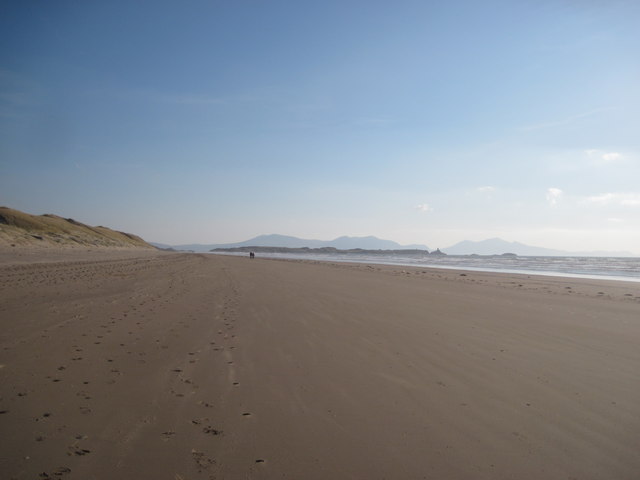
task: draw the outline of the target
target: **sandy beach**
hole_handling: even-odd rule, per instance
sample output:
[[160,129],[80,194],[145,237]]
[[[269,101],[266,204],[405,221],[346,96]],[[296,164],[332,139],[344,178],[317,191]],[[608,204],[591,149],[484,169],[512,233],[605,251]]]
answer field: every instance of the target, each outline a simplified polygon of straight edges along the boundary
[[638,479],[640,470],[640,290],[638,283],[386,266],[275,260],[193,254],[114,252],[59,253],[3,251],[0,257],[0,472],[8,479],[462,479]]

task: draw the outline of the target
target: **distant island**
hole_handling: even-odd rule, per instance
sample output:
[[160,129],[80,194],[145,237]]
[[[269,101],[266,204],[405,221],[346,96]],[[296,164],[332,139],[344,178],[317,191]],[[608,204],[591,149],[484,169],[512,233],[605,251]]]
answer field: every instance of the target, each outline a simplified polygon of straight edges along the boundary
[[449,247],[443,249],[447,254],[456,256],[473,255],[479,255],[483,256],[494,255],[500,255],[505,252],[509,252],[518,256],[572,256],[595,257],[629,257],[636,256],[632,253],[627,251],[567,251],[527,245],[519,242],[511,242],[498,238],[493,238],[480,241],[470,241],[466,240]]
[[307,248],[318,248],[331,247],[341,250],[359,249],[368,250],[417,250],[424,251],[430,249],[425,245],[402,245],[394,241],[382,239],[373,236],[359,237],[354,237],[344,236],[328,241],[324,240],[304,239],[291,236],[275,234],[261,235],[241,242],[222,244],[193,244],[171,245],[153,243],[155,246],[163,248],[171,247],[177,250],[200,252],[208,252],[214,249],[226,248],[253,247],[259,246],[264,247]]
[[225,244],[201,244],[169,245],[150,242],[158,248],[172,248],[178,251],[187,251],[204,253],[215,251],[258,251],[258,247],[263,248],[268,247],[280,250],[268,250],[273,253],[338,253],[342,252],[353,253],[398,253],[416,255],[432,255],[445,254],[451,256],[466,256],[470,255],[489,256],[501,256],[508,253],[512,256],[542,256],[617,257],[632,257],[637,255],[627,251],[567,251],[527,245],[519,242],[512,242],[497,238],[488,239],[480,241],[463,241],[451,246],[438,249],[431,253],[426,245],[402,245],[394,241],[382,239],[373,236],[359,237],[342,236],[330,241],[306,239],[283,235],[271,234],[258,236],[241,242]]
[[320,247],[316,248],[304,247],[288,247],[254,246],[240,246],[242,247],[220,248],[215,248],[210,250],[210,252],[233,253],[247,253],[251,252],[258,253],[282,253],[289,254],[293,253],[304,254],[366,254],[389,255],[395,254],[410,255],[419,255],[423,256],[427,255],[438,256],[442,256],[447,255],[438,249],[432,252],[424,249],[363,249],[359,248],[349,249],[338,249],[334,247]]

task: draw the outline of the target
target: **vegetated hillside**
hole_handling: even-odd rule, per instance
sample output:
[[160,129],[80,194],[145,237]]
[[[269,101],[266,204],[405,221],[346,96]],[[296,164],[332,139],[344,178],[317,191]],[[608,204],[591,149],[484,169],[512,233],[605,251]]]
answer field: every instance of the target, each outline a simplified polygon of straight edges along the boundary
[[28,246],[41,247],[87,247],[110,248],[137,248],[156,249],[141,238],[135,235],[117,231],[102,226],[92,227],[76,221],[70,218],[66,219],[56,215],[48,214],[36,216],[6,207],[0,207],[0,246],[24,247]]

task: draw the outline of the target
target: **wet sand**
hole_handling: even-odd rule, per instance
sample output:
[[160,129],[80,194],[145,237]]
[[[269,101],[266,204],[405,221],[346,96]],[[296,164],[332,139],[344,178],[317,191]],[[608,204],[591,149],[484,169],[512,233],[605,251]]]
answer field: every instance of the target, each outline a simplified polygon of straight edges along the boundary
[[640,284],[632,283],[401,267],[273,260],[191,254],[109,253],[94,255],[34,253],[27,257],[0,251],[0,470],[6,479],[271,479],[637,479],[640,465]]

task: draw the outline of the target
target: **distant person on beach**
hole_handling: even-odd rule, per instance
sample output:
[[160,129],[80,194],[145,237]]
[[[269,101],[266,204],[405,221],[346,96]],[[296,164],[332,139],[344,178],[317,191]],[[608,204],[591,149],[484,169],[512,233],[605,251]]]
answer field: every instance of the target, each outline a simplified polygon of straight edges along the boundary
[[255,257],[255,256],[254,252],[250,252],[249,257],[250,255],[250,259],[256,258]]

